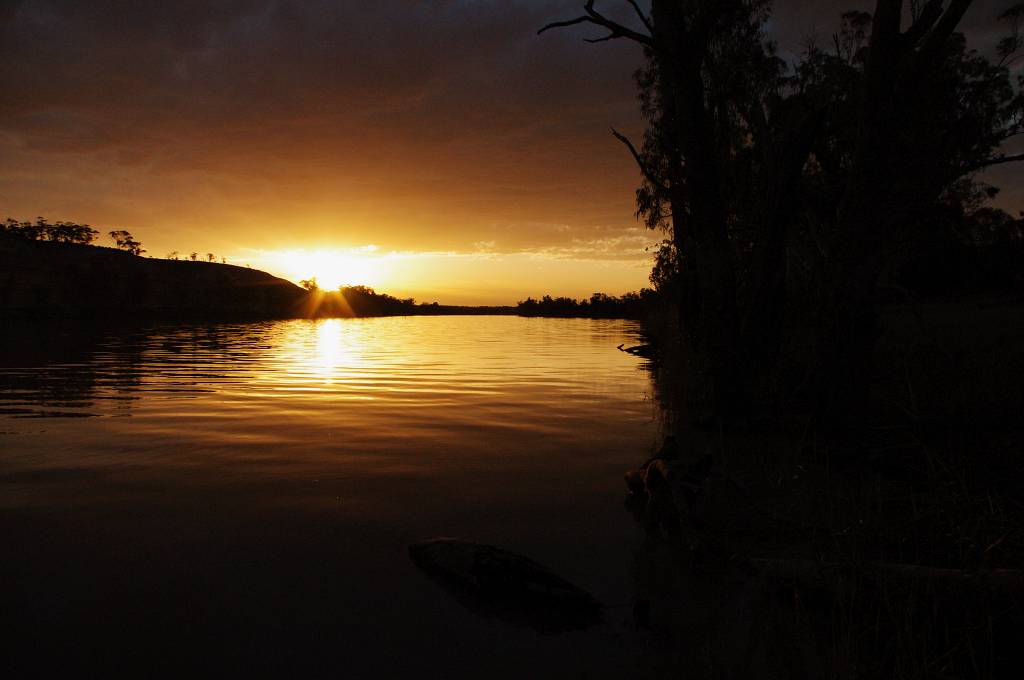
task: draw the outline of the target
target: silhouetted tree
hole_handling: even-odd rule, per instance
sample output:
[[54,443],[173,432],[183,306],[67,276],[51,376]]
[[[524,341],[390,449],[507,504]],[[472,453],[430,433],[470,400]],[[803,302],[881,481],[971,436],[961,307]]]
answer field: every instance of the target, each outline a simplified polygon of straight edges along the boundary
[[208,253],[206,254],[207,258],[207,261],[211,263],[215,261],[215,255],[212,253]]
[[48,231],[48,240],[56,242],[72,243],[86,245],[91,243],[99,233],[86,224],[81,224],[70,222],[58,221],[51,226]]
[[414,298],[400,299],[390,295],[376,292],[373,288],[361,285],[339,287],[338,292],[355,316],[376,316],[397,315],[413,313],[417,307]]
[[[1012,85],[1006,63],[1019,45],[1015,27],[1010,42],[1001,42],[999,62],[993,63],[967,49],[963,36],[954,32],[971,0],[931,1],[920,5],[910,26],[902,30],[902,3],[897,0],[878,0],[866,44],[846,62],[845,70],[856,86],[843,106],[848,128],[824,135],[824,142],[844,142],[830,155],[823,145],[818,157],[834,168],[820,173],[820,179],[840,182],[824,224],[829,228],[828,257],[819,316],[822,322],[816,358],[819,378],[815,398],[829,421],[859,422],[866,401],[876,329],[876,283],[917,217],[933,210],[937,204],[961,201],[966,189],[974,191],[973,174],[988,166],[1024,159],[997,153],[1002,142],[1021,132],[1022,100]],[[845,68],[835,59],[812,53],[804,64],[825,67],[804,81],[812,94],[824,84],[826,94],[834,87],[817,74]]]
[[197,252],[191,252],[189,258],[190,260],[194,262],[197,260],[198,254]]
[[319,286],[316,277],[311,277],[311,278],[302,280],[299,282],[301,287],[310,292],[314,291],[319,290]]
[[778,58],[764,31],[771,4],[768,0],[653,0],[649,16],[631,1],[637,28],[610,19],[589,0],[582,15],[540,30],[590,23],[608,32],[592,42],[625,38],[641,45],[647,64],[637,75],[641,109],[648,126],[640,149],[613,129],[639,166],[643,182],[637,192],[638,215],[651,227],[667,229],[672,246],[659,252],[657,282],[676,269],[680,317],[691,348],[706,368],[704,389],[719,417],[743,416],[760,381],[772,370],[788,322],[793,283],[792,253],[810,253],[802,306],[813,311],[809,324],[818,330],[812,385],[823,423],[858,421],[864,403],[874,337],[875,287],[885,266],[917,216],[943,202],[955,202],[978,169],[1024,158],[998,154],[999,144],[1021,131],[1022,102],[1006,67],[1021,42],[1015,25],[1023,13],[1017,8],[1004,15],[1013,22],[1011,37],[1001,42],[995,64],[968,49],[962,36],[954,32],[971,0],[915,2],[909,27],[902,28],[902,0],[877,0],[874,14],[845,13],[831,53],[813,46],[791,67]]
[[113,239],[118,249],[123,250],[137,256],[141,255],[145,250],[141,247],[141,243],[135,240],[129,232],[124,230],[109,231],[109,236]]
[[179,260],[179,252],[177,251],[171,251],[171,252],[167,254],[166,259],[173,260]]
[[59,221],[51,224],[44,217],[38,217],[35,223],[27,222],[20,222],[9,217],[0,226],[0,230],[26,239],[86,245],[90,244],[99,233],[87,224],[80,224],[72,222]]

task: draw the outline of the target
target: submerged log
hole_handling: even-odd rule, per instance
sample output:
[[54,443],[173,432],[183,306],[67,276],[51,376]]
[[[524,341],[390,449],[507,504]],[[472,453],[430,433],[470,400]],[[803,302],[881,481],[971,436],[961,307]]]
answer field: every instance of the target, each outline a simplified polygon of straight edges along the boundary
[[493,546],[451,538],[436,538],[410,545],[409,554],[412,561],[439,585],[453,595],[464,606],[482,616],[498,618],[547,633],[586,629],[603,621],[602,605],[588,593],[555,574],[545,567],[523,556]]

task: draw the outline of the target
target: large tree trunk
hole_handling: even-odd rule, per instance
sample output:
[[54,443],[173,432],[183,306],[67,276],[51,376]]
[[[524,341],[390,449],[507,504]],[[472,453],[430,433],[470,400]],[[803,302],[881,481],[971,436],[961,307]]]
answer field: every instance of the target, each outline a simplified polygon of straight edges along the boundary
[[831,246],[829,270],[824,278],[828,289],[823,297],[824,307],[819,313],[822,324],[818,338],[815,399],[819,425],[827,430],[849,431],[861,428],[867,416],[876,328],[875,287],[884,263],[885,241],[906,206],[892,189],[900,179],[893,176],[893,163],[897,145],[894,132],[901,122],[897,76],[902,58],[900,26],[902,3],[898,0],[878,0],[874,17],[868,62],[864,77],[857,144],[837,218],[837,230]]
[[902,0],[877,0],[863,85],[858,140],[838,216],[836,237],[831,250],[832,263],[822,317],[825,321],[818,345],[818,422],[828,428],[855,429],[863,424],[868,405],[876,331],[875,286],[884,267],[894,233],[916,206],[935,201],[948,177],[932,166],[937,157],[921,151],[931,141],[914,134],[914,127],[930,115],[920,104],[922,88],[928,88],[928,72],[941,60],[944,47],[972,1],[953,0],[943,9],[943,3],[931,2],[906,32],[901,32]]
[[717,137],[712,115],[705,100],[702,69],[707,43],[684,19],[679,3],[655,0],[652,9],[657,43],[663,47],[658,54],[659,95],[663,103],[672,188],[687,187],[687,196],[673,196],[673,236],[685,264],[691,268],[698,298],[695,305],[685,305],[680,311],[695,312],[682,317],[699,363],[698,372],[706,376],[711,408],[715,419],[720,422],[746,418],[749,404],[747,362],[741,351],[736,293],[735,260],[727,231],[727,216],[717,155]]
[[762,161],[765,186],[761,190],[765,203],[758,238],[753,255],[743,318],[743,346],[754,364],[753,369],[757,377],[762,381],[770,377],[775,370],[781,348],[786,312],[786,245],[800,205],[798,191],[803,170],[823,121],[822,111],[793,111],[785,131],[778,139],[768,139],[768,121],[761,119],[759,127],[764,131],[759,145],[765,149]]

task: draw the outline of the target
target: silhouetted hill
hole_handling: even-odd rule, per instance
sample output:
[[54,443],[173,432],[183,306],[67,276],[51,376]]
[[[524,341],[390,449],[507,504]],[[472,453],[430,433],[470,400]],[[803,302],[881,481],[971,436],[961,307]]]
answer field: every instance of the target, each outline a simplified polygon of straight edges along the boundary
[[77,316],[81,317],[178,316],[213,316],[288,317],[301,315],[308,293],[296,285],[261,271],[225,264],[144,258],[105,247],[36,241],[0,233],[0,314],[7,316]]
[[649,312],[656,295],[650,289],[617,297],[596,294],[588,300],[577,301],[566,298],[529,299],[513,306],[469,306],[420,303],[378,292],[364,286],[348,286],[336,291],[308,290],[258,269],[209,262],[147,258],[100,246],[27,239],[0,231],[0,315],[10,317],[114,318],[129,319],[138,317],[281,318],[365,317],[419,315],[481,315],[514,314],[529,316],[576,316],[602,318],[642,318]]

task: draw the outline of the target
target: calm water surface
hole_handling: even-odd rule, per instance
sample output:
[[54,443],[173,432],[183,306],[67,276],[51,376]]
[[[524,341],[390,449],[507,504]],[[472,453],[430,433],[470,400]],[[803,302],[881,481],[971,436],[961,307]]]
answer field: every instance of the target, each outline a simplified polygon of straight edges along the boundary
[[[69,664],[92,668],[225,668],[335,676],[629,677],[638,674],[641,650],[629,629],[630,555],[641,534],[622,507],[622,471],[641,462],[658,437],[650,376],[637,358],[616,350],[616,344],[636,342],[639,328],[629,322],[505,317],[414,317],[108,329],[7,325],[0,343],[0,524],[4,549],[0,611],[8,661],[20,675],[43,674]],[[410,541],[441,535],[471,538],[521,552],[553,568],[609,605],[607,624],[589,631],[549,635],[470,611],[416,570],[405,554]]]

